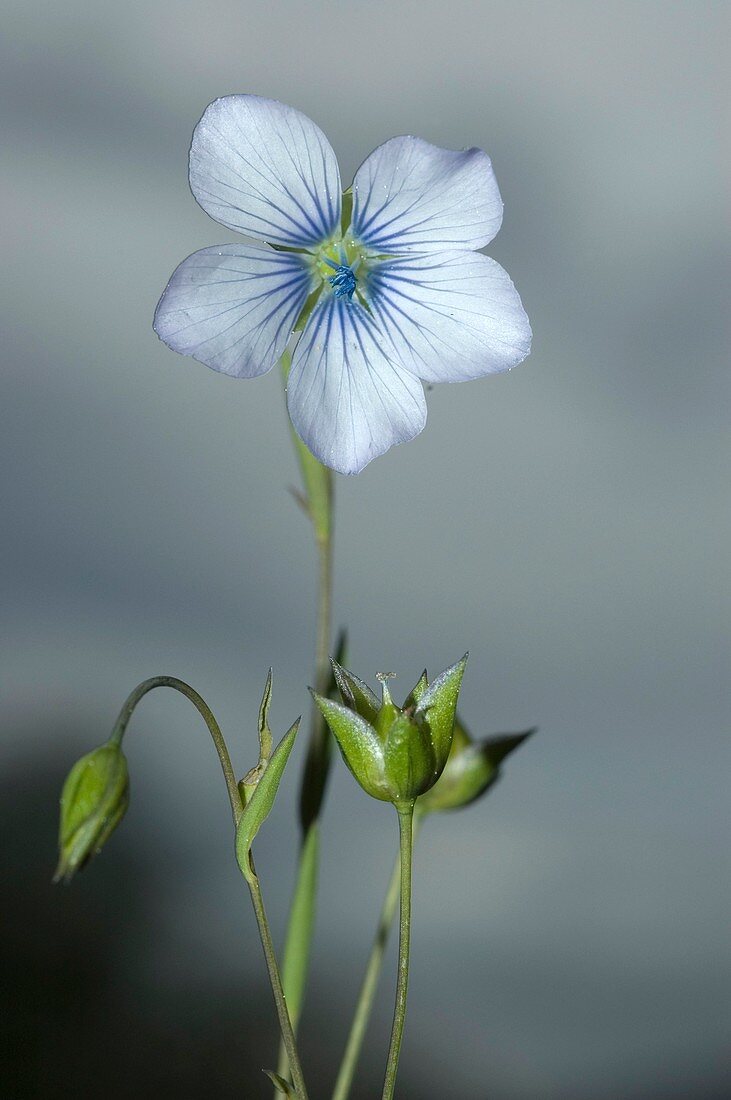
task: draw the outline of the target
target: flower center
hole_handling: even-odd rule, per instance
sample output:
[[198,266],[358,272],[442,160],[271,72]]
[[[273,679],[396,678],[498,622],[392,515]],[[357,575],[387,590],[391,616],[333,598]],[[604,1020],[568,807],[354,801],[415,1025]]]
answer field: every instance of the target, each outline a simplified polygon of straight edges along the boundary
[[314,269],[324,285],[330,288],[334,297],[349,303],[355,298],[360,302],[364,302],[367,279],[370,266],[368,253],[346,233],[346,237],[333,239],[323,244],[313,256]]
[[[327,280],[333,288],[334,298],[346,298],[351,301],[356,288],[355,268],[343,263],[337,263],[325,257],[325,263],[334,270],[335,274],[327,277]],[[357,267],[357,260],[354,266]]]

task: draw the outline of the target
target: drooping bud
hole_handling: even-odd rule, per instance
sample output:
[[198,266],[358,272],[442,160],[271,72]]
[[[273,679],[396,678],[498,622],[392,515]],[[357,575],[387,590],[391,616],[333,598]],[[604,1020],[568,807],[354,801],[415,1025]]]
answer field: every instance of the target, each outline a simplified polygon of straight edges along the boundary
[[341,692],[342,704],[312,693],[338,744],[346,763],[363,789],[374,798],[399,805],[413,801],[434,786],[446,763],[450,748],[457,700],[467,656],[446,670],[429,685],[424,675],[409,694],[403,708],[395,705],[387,685],[388,675],[381,675],[382,697],[380,701],[367,685],[352,673],[333,662],[334,676]]
[[129,802],[129,779],[127,762],[118,741],[112,740],[82,757],[72,768],[62,788],[59,839],[59,861],[53,881],[69,881],[104,845],[123,817]]
[[473,741],[457,717],[455,721],[450,754],[441,776],[435,785],[418,800],[417,812],[421,814],[460,808],[469,804],[485,793],[500,778],[502,761],[535,731],[531,729],[518,733],[501,734],[479,741]]

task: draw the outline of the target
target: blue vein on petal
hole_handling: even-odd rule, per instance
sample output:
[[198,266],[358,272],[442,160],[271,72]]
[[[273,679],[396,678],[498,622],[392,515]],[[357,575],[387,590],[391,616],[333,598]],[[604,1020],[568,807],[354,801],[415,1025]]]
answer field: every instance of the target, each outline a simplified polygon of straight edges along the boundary
[[[269,196],[245,176],[239,175],[241,182],[246,184],[250,195],[280,213],[301,236],[293,238],[300,244],[311,244],[327,236],[337,219],[332,216],[332,224],[328,223],[316,193],[313,194],[305,180],[302,166],[295,162],[290,148],[284,144],[297,175],[303,184],[306,192],[313,202],[321,220],[319,228],[299,199],[293,194],[283,181],[272,172],[268,175],[223,137],[218,128],[213,128],[225,146],[257,176],[266,184],[273,184],[280,193],[287,196],[305,220],[305,225],[271,200]],[[280,233],[286,232],[285,227],[256,214],[247,215],[264,225],[268,224]],[[248,191],[224,182],[213,177],[213,181],[246,197]],[[275,238],[268,234],[263,234],[264,239],[273,240],[277,239],[278,243],[292,243],[292,238],[279,237]],[[310,165],[312,169],[311,153],[309,147],[309,143],[305,140]],[[325,183],[327,188],[327,174],[326,169],[323,173]],[[232,209],[244,213],[244,211],[232,205]],[[324,150],[321,150],[324,170]],[[261,138],[260,127],[255,126]],[[304,235],[309,226],[309,236]],[[214,198],[213,193],[207,192]]]
[[[218,319],[236,312],[234,320],[225,327],[206,335],[192,344],[189,354],[197,354],[208,344],[218,358],[225,355],[239,344],[248,342],[247,360],[251,358],[263,335],[266,339],[266,350],[262,354],[276,358],[281,352],[282,339],[286,340],[307,296],[309,279],[307,271],[291,261],[271,255],[269,270],[254,273],[212,264],[195,267],[196,273],[207,270],[229,273],[237,277],[193,285],[192,289],[220,286],[241,285],[263,281],[275,284],[257,294],[198,305],[193,304],[173,310],[171,316],[175,314],[191,317],[192,310],[198,312],[198,318],[168,334],[172,339],[190,328],[204,329]],[[238,328],[240,333],[223,348],[214,346],[226,333]],[[228,306],[216,314],[200,317],[200,311],[224,305]],[[265,313],[257,318],[253,317],[267,299],[272,299],[273,303]],[[267,328],[279,314],[280,318],[273,333],[267,333]],[[242,325],[246,331],[240,332]]]
[[[262,232],[262,239],[274,240],[278,243],[291,244],[293,240],[302,245],[312,244],[323,236],[323,229],[316,226],[311,216],[298,200],[280,180],[275,179],[279,192],[291,199],[295,207],[304,219],[304,224],[275,202],[251,181],[240,175],[238,179],[247,184],[247,189],[239,187],[213,176],[209,177],[211,181],[230,191],[243,196],[245,200],[249,198],[255,199],[279,214],[292,226],[299,236],[285,237],[280,234],[287,232],[286,227],[264,216],[247,211],[229,201],[225,204],[233,211],[239,213],[276,231],[280,236],[276,237],[266,231]],[[266,176],[241,154],[236,154],[266,183]],[[199,185],[198,190],[220,204],[220,196],[206,188]],[[239,222],[234,222],[232,218],[230,223],[243,232],[248,230]]]

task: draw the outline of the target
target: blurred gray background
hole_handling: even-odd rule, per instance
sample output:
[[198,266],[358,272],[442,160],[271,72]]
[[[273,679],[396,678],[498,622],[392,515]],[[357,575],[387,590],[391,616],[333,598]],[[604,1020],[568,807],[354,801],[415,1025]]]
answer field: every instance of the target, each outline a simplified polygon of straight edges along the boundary
[[[702,2],[276,2],[46,3],[6,0],[0,62],[2,93],[2,575],[3,950],[10,970],[6,1096],[267,1096],[260,1067],[274,1064],[275,1022],[247,898],[234,863],[225,791],[204,727],[185,701],[162,691],[143,703],[128,736],[133,810],[101,859],[69,890],[52,889],[58,786],[73,759],[106,736],[122,699],[137,681],[161,671],[192,681],[219,715],[242,773],[254,762],[254,719],[267,666],[275,665],[274,722],[279,733],[306,707],[314,627],[314,559],[309,530],[286,491],[297,480],[277,372],[253,382],[229,380],[167,350],[150,330],[154,306],[174,266],[194,249],[234,238],[199,210],[186,185],[190,131],[210,99],[229,92],[256,92],[295,105],[324,127],[340,159],[344,182],[378,142],[408,132],[448,147],[483,146],[492,156],[506,207],[503,229],[489,251],[514,277],[534,326],[534,354],[511,375],[433,390],[424,435],[338,484],[336,622],[350,627],[352,665],[362,676],[394,668],[403,695],[426,663],[432,673],[471,650],[461,712],[475,734],[540,725],[540,733],[509,761],[498,789],[471,810],[430,822],[417,852],[412,990],[399,1094],[407,1099],[456,1096],[516,1100],[729,1096],[723,1050],[730,1014],[728,779],[728,262],[721,157],[728,5]],[[395,814],[363,796],[339,764],[328,797],[320,919],[302,1048],[316,1097],[327,1095],[396,843]],[[295,766],[256,853],[278,939],[293,875]],[[377,1096],[385,1056],[395,967],[390,958],[356,1096]]]

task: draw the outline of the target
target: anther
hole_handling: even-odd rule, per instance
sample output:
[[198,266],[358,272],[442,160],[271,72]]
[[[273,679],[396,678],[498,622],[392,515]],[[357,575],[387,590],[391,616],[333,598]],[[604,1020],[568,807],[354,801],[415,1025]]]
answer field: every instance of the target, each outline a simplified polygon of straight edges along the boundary
[[356,280],[354,272],[349,266],[343,264],[333,265],[330,261],[326,261],[335,269],[336,273],[327,279],[333,288],[335,298],[345,298],[351,300],[356,289]]

